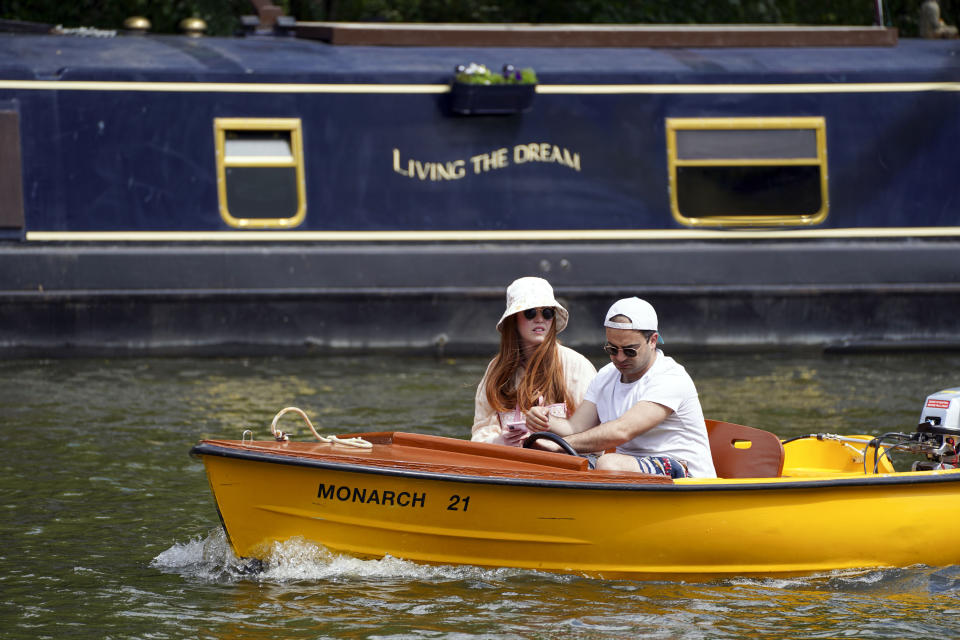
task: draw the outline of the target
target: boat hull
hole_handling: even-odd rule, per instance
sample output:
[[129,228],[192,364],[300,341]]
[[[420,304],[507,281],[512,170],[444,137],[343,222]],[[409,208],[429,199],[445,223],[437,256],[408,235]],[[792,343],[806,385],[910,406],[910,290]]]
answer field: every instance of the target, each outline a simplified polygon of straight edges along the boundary
[[[0,246],[0,279],[14,279],[13,291],[0,285],[0,349],[26,355],[50,353],[218,353],[323,353],[348,350],[391,349],[444,355],[490,353],[499,334],[491,331],[502,310],[503,287],[520,274],[544,274],[575,319],[563,333],[564,344],[590,353],[598,342],[596,320],[619,295],[640,294],[654,302],[661,318],[670,318],[670,349],[782,348],[789,345],[837,350],[960,347],[960,317],[957,306],[960,241],[889,241],[776,242],[766,246],[749,240],[707,243],[657,242],[480,244],[332,247],[328,245],[252,246]],[[358,307],[369,318],[393,317],[397,330],[383,331],[357,316]]]
[[[960,555],[936,543],[949,537],[952,525],[938,513],[960,491],[960,472],[805,477],[751,480],[687,480],[667,483],[644,476],[605,478],[596,472],[556,470],[526,477],[486,476],[475,467],[394,467],[343,461],[334,451],[324,457],[321,445],[309,445],[316,457],[309,459],[264,450],[249,444],[238,449],[208,442],[194,449],[202,456],[221,517],[235,552],[242,557],[269,558],[274,543],[300,538],[338,552],[361,557],[393,556],[419,562],[519,568],[605,577],[780,575],[854,568],[960,563]],[[376,444],[370,458],[402,453],[401,448]]]
[[[669,330],[671,349],[803,346],[826,349],[960,347],[958,186],[952,170],[960,138],[960,48],[956,41],[892,41],[883,46],[695,48],[688,46],[587,48],[573,57],[567,48],[350,47],[288,38],[92,38],[0,34],[0,150],[0,268],[0,351],[17,355],[96,353],[261,353],[384,349],[486,353],[497,347],[496,323],[505,285],[521,275],[545,276],[576,319],[563,335],[569,347],[596,346],[595,322],[613,299],[638,294],[652,301]],[[453,68],[472,61],[533,67],[539,78],[528,113],[464,116],[450,109]]]

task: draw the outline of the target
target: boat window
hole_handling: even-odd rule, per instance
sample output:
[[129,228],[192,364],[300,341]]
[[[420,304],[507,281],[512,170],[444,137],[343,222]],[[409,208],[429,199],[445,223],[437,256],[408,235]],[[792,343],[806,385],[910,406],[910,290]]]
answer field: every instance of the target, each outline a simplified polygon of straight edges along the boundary
[[272,119],[216,118],[215,123],[219,207],[222,218],[231,226],[241,228],[293,228],[302,223],[306,212],[306,206],[301,127],[300,119]]
[[670,118],[666,121],[671,207],[675,219],[686,226],[793,226],[818,224],[826,218],[828,207],[825,122],[822,117],[771,118]]
[[14,110],[0,110],[0,229],[23,229],[24,223],[21,154],[21,149],[18,112]]

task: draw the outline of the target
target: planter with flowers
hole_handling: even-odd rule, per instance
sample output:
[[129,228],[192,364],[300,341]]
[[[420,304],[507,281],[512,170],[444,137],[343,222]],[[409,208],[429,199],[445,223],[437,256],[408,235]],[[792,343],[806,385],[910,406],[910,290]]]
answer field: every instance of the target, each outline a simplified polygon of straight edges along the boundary
[[502,73],[498,74],[492,73],[484,65],[473,63],[457,66],[455,78],[451,86],[451,110],[455,113],[465,115],[500,115],[527,112],[531,107],[536,90],[537,78],[532,68],[517,69],[512,65],[504,65]]

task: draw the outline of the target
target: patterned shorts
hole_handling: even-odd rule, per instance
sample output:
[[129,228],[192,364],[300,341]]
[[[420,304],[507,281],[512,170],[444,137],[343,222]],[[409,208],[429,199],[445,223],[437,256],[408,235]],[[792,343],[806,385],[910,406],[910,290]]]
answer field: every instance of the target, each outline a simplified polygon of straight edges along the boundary
[[670,476],[672,478],[680,478],[689,477],[689,473],[686,467],[682,462],[672,458],[664,456],[634,456],[640,467],[641,472],[649,474]]
[[[633,456],[638,463],[640,468],[640,472],[648,474],[668,476],[672,478],[678,478],[691,477],[685,464],[678,460],[665,456]],[[595,469],[598,457],[596,454],[588,454],[585,456],[588,460],[590,469]]]

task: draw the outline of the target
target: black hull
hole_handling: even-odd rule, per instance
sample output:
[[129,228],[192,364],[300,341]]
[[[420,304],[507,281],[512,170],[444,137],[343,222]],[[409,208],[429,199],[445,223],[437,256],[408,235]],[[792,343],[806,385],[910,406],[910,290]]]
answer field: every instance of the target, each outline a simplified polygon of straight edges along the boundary
[[444,355],[490,353],[499,339],[494,327],[501,311],[505,283],[522,274],[548,277],[573,318],[562,338],[566,344],[589,352],[602,341],[599,318],[614,298],[638,294],[656,304],[669,349],[808,348],[834,350],[960,347],[960,240],[912,240],[656,243],[369,245],[89,245],[11,246],[0,248],[0,271],[16,285],[0,293],[0,350],[19,355],[297,353],[362,352],[381,349]]

